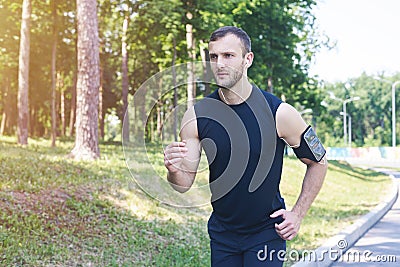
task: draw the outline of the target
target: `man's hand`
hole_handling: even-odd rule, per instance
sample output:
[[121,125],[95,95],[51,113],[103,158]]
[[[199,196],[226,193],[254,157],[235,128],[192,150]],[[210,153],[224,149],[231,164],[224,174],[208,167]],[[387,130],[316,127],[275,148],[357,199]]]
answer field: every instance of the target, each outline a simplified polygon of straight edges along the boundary
[[299,231],[301,222],[302,220],[300,216],[296,213],[292,211],[288,211],[284,209],[279,209],[281,210],[276,211],[269,216],[272,218],[276,218],[280,216],[282,216],[283,220],[283,222],[279,224],[275,224],[275,229],[278,234],[282,239],[290,241],[291,240],[296,236]]
[[187,155],[188,149],[186,146],[186,141],[184,140],[181,142],[174,142],[167,146],[164,151],[164,163],[169,172],[174,173],[178,172],[178,171],[182,170],[182,162],[185,156]]

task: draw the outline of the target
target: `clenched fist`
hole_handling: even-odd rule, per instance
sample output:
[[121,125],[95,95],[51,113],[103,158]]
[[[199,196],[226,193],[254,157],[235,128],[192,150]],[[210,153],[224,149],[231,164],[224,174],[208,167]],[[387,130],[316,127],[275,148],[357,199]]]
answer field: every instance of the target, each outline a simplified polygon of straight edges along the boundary
[[184,157],[186,157],[188,150],[186,146],[186,141],[184,140],[181,142],[174,142],[170,144],[165,148],[164,153],[164,163],[169,172],[174,173],[178,172],[178,171],[182,170],[182,164]]

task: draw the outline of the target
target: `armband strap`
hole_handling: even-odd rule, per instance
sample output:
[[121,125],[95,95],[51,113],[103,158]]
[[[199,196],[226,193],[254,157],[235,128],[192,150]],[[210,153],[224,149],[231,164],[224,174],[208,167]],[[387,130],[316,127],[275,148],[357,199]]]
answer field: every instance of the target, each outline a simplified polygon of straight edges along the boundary
[[308,126],[306,130],[302,133],[299,147],[293,149],[294,152],[298,158],[306,158],[316,162],[320,162],[326,153],[326,151],[319,139],[314,131],[311,126]]

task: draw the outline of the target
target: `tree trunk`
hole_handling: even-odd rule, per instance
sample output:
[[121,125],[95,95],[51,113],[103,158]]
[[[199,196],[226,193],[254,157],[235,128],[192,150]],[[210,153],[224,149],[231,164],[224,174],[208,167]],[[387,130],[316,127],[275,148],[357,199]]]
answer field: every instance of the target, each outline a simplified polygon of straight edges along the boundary
[[[66,101],[65,94],[65,90],[64,86],[60,84],[61,86],[59,87],[61,92],[60,100],[61,104],[60,109],[62,132],[61,131],[62,136],[65,136],[66,134],[66,125],[65,108],[65,99]],[[61,83],[61,80],[60,81]]]
[[[195,50],[193,34],[193,25],[191,24],[186,24],[186,33],[187,49],[188,53],[189,61],[187,64],[188,69],[187,86],[187,94],[188,98],[187,107],[189,108],[194,105],[196,93],[196,90],[194,82],[194,65],[193,61],[195,60]],[[189,11],[186,15],[189,20],[190,20],[194,17],[193,16]]]
[[210,59],[209,52],[207,48],[204,48],[199,51],[201,52],[200,54],[202,59],[203,65],[203,73],[204,91],[204,95],[206,96],[210,94],[211,94],[211,88],[210,83],[212,80],[213,75],[212,72],[210,64]]
[[4,89],[2,101],[3,106],[2,119],[0,125],[0,136],[4,135],[7,123],[8,119],[9,121],[8,114],[8,109],[9,101],[8,103],[9,96],[9,92],[10,82],[8,76],[6,76],[8,75],[4,76],[4,87],[1,88],[5,88]]
[[31,136],[36,136],[36,134],[37,133],[34,133],[39,131],[37,127],[37,121],[38,123],[37,117],[36,106],[32,104],[29,110],[30,116],[29,114],[30,121],[29,125],[30,131]]
[[76,115],[76,99],[77,89],[76,91],[77,83],[77,78],[75,74],[72,88],[71,97],[71,102],[69,122],[69,135],[71,138],[74,134]]
[[178,141],[178,95],[177,88],[176,75],[176,71],[175,67],[177,55],[176,43],[176,39],[174,36],[173,41],[173,48],[174,54],[173,52],[172,67],[172,74],[174,93],[173,103],[174,113],[173,127],[174,135],[174,141]]
[[271,77],[273,77],[274,69],[274,65],[273,63],[269,63],[268,65],[267,63],[268,68],[270,71],[270,75],[268,75],[267,82],[267,89],[268,87],[267,91],[273,94],[274,92],[273,78]]
[[100,78],[99,97],[99,123],[100,137],[103,141],[105,136],[104,127],[104,112],[105,114],[103,107],[104,102],[103,101],[103,69],[104,68],[100,67]]
[[0,125],[0,136],[3,136],[4,135],[5,127],[6,123],[8,118],[7,119],[7,114],[5,110],[5,108],[2,113],[2,119]]
[[156,106],[157,117],[156,132],[158,136],[162,138],[162,133],[164,117],[163,107],[164,103],[162,97],[163,79],[159,79],[158,84],[158,90],[153,92],[155,92],[155,94],[154,98],[157,99],[158,99]]
[[28,135],[29,113],[28,90],[29,92],[29,65],[30,43],[30,28],[31,6],[31,0],[23,0],[22,15],[21,31],[20,42],[19,63],[18,86],[18,126],[17,128],[18,144],[24,145],[28,145]]
[[55,0],[52,1],[53,24],[53,44],[52,49],[51,72],[51,78],[52,82],[51,89],[52,92],[51,97],[51,139],[52,141],[51,146],[54,147],[56,146],[56,138],[57,134],[56,132],[57,128],[56,121],[56,98],[57,76],[56,64],[57,48],[57,30],[56,19],[57,21],[56,5]]
[[129,17],[127,14],[124,19],[122,33],[122,89],[122,99],[123,103],[122,116],[123,124],[122,133],[124,142],[129,142],[129,123],[128,100],[129,87],[128,70],[128,62],[127,39],[127,34],[129,21]]
[[268,77],[267,84],[268,92],[273,93],[274,89],[273,91],[273,86],[272,77]]
[[98,32],[97,9],[97,0],[77,0],[78,45],[78,68],[77,91],[77,108],[75,146],[71,152],[71,156],[78,160],[91,160],[99,158],[100,154],[98,143],[98,116],[99,94],[100,79],[99,74],[99,41]]

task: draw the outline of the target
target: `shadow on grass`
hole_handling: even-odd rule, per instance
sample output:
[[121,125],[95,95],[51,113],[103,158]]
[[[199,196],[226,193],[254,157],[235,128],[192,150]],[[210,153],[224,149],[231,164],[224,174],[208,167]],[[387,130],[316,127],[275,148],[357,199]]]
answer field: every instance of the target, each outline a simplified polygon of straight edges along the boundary
[[340,161],[331,160],[329,163],[332,169],[341,173],[349,175],[350,177],[366,181],[371,181],[378,182],[387,180],[387,178],[381,178],[377,179],[376,177],[378,176],[382,176],[384,174],[369,169],[365,169],[351,166],[351,165],[344,161]]

